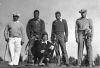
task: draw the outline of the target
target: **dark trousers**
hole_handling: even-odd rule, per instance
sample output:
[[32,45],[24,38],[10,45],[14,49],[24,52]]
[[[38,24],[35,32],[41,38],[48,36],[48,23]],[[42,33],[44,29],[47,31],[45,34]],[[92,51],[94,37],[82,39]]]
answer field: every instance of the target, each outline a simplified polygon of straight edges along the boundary
[[28,61],[26,62],[31,63],[32,63],[32,59],[33,55],[32,54],[31,49],[33,45],[31,44],[30,43],[29,41],[27,45],[29,49],[28,52]]
[[34,56],[32,52],[34,44],[35,38],[35,36],[33,36],[32,39],[29,40],[27,45],[29,49],[28,52],[28,62],[31,63],[32,63],[33,58]]
[[54,49],[56,53],[57,63],[59,66],[61,64],[60,59],[60,55],[59,46],[57,42],[57,40],[53,42],[54,46]]
[[[64,64],[65,63],[69,64],[68,55],[67,54],[66,45],[64,41],[64,35],[60,34],[55,34],[57,35],[58,43],[57,41],[58,45],[59,45],[60,45],[62,53],[62,56],[64,60]],[[58,55],[58,62],[60,62],[60,55]],[[58,47],[59,50],[59,46]]]
[[83,55],[84,44],[86,47],[86,48],[88,59],[90,65],[92,65],[92,48],[91,41],[88,37],[88,39],[86,39],[83,31],[81,31],[80,33],[79,31],[79,36],[78,49],[78,64],[82,64],[81,63]]

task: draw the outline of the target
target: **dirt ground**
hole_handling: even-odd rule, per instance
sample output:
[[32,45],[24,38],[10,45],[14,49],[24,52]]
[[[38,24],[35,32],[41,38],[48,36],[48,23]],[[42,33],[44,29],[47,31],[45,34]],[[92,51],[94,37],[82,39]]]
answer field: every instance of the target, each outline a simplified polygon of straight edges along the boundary
[[[78,67],[75,66],[67,67],[65,65],[59,66],[55,66],[55,64],[49,64],[49,66],[25,66],[26,64],[26,62],[20,62],[18,66],[8,66],[8,62],[4,62],[6,61],[2,62],[4,61],[0,61],[0,68],[91,68],[89,67],[84,66]],[[100,68],[100,66],[96,67],[90,67],[93,68]]]

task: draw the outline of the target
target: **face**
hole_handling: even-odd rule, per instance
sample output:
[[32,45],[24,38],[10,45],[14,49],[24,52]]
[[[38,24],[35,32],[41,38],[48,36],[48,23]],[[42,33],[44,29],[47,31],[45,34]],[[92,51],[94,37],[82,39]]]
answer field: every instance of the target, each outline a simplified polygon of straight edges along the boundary
[[18,18],[20,17],[14,16],[13,17],[13,21],[18,21]]
[[43,36],[43,41],[46,41],[48,38],[48,36],[46,35]]
[[56,14],[56,19],[59,20],[60,20],[61,15],[60,14]]
[[80,14],[82,15],[81,16],[84,18],[85,18],[87,13],[85,12]]
[[34,18],[37,19],[39,18],[39,13],[38,12],[34,12]]

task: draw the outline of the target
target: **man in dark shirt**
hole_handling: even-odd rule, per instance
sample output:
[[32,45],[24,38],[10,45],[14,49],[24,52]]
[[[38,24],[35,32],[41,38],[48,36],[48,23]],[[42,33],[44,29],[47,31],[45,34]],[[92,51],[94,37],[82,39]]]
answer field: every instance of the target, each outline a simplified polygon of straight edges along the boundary
[[23,45],[25,39],[25,35],[23,34],[25,34],[23,30],[23,24],[18,21],[20,15],[18,13],[14,13],[13,16],[13,21],[12,21],[9,23],[7,25],[4,32],[5,39],[9,45],[9,48],[11,56],[11,62],[8,62],[10,63],[8,64],[13,66],[14,65],[18,65],[19,61],[19,58],[21,50],[21,45]]
[[[32,59],[31,48],[33,45],[35,40],[40,39],[41,39],[41,35],[44,31],[45,33],[45,24],[43,20],[39,18],[39,10],[35,10],[34,13],[34,18],[30,19],[28,22],[26,30],[28,39],[29,39],[29,41],[27,45],[29,48],[28,54],[29,58],[28,56],[28,62],[31,63],[32,63]],[[34,57],[35,53],[37,52],[34,51],[34,55],[33,54],[34,58],[34,64],[36,64],[36,62],[35,55]],[[35,48],[34,47],[34,49],[35,49]]]
[[[67,23],[65,19],[61,19],[61,13],[59,11],[55,13],[56,20],[54,22],[53,20],[52,27],[52,32],[51,36],[52,38],[52,34],[55,33],[57,37],[57,41],[58,39],[57,43],[60,45],[62,52],[63,59],[66,60],[64,62],[66,66],[69,66],[68,55],[67,56],[66,45],[65,44],[68,40],[68,30]],[[60,61],[60,57],[59,59],[60,55],[58,55],[58,65],[61,65]]]

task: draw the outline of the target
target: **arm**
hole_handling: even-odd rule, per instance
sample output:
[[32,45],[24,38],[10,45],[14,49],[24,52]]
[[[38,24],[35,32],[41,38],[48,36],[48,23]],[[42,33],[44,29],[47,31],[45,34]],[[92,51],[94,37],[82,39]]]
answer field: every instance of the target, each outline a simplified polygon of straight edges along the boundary
[[53,23],[55,22],[52,23],[51,35],[51,41],[53,41],[53,37],[54,29]]
[[21,22],[21,27],[20,31],[21,29],[22,38],[21,45],[22,43],[22,46],[25,41],[25,35],[23,25]]
[[93,38],[93,23],[91,19],[89,19],[89,26],[91,30],[92,35],[91,38],[92,40]]
[[9,25],[7,24],[4,31],[4,36],[6,41],[8,42],[9,40],[9,33],[8,28],[9,30]]
[[69,41],[68,40],[68,26],[66,21],[65,19],[64,23],[65,35],[65,42]]
[[27,24],[26,30],[28,39],[32,38],[31,37],[30,31],[31,27],[31,22],[30,24],[31,20],[29,20]]
[[41,31],[42,33],[45,32],[45,24],[43,20],[42,21]]
[[78,23],[77,25],[78,21],[77,19],[75,26],[75,32],[76,42],[78,42]]

